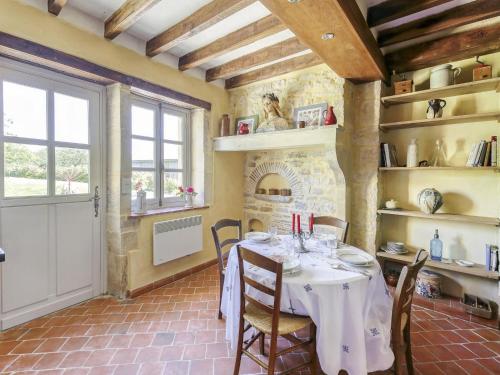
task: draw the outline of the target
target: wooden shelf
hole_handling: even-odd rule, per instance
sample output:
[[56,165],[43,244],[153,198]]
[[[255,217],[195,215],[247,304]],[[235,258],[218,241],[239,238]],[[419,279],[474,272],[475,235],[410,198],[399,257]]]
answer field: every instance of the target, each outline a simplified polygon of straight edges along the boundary
[[473,171],[471,170],[478,171],[500,171],[500,167],[493,167],[489,166],[485,167],[478,167],[456,166],[447,166],[443,167],[379,167],[379,171],[417,171],[415,170],[422,171],[449,171],[462,170]]
[[445,213],[427,214],[423,212],[418,211],[404,210],[405,209],[398,210],[378,209],[377,214],[390,215],[412,217],[437,220],[451,221],[458,222],[471,223],[485,225],[500,226],[500,218],[490,217],[475,216],[454,214]]
[[310,129],[295,129],[271,132],[213,138],[214,151],[248,151],[308,147],[327,145],[335,145],[336,139],[336,133],[338,129],[338,125],[333,125]]
[[498,121],[500,118],[500,111],[495,112],[473,114],[445,117],[434,119],[430,119],[414,120],[385,123],[380,123],[380,129],[385,131],[388,130],[412,128],[436,126],[447,125],[493,121]]
[[500,78],[493,78],[490,79],[453,85],[435,89],[430,89],[402,94],[383,97],[381,100],[384,105],[394,105],[414,102],[428,100],[438,97],[449,97],[496,90],[498,92],[500,89]]
[[[424,266],[470,275],[489,279],[498,280],[499,278],[499,272],[489,271],[485,270],[485,266],[477,264],[471,267],[464,267],[460,266],[455,263],[449,264],[431,260],[427,260]],[[375,254],[380,258],[385,259],[396,262],[405,264],[412,263],[416,254],[413,253],[399,255],[391,254],[383,251],[379,251]]]

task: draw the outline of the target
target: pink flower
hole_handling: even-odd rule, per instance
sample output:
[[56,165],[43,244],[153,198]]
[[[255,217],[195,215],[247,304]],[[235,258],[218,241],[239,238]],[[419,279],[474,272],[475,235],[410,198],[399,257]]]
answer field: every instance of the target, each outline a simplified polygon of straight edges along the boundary
[[194,192],[194,188],[193,187],[189,187],[185,190],[189,193],[193,193]]

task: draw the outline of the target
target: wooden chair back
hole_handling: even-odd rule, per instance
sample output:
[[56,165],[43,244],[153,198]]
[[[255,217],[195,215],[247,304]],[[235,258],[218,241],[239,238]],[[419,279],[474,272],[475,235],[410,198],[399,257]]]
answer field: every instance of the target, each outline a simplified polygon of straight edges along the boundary
[[416,281],[417,275],[427,259],[428,255],[423,249],[420,249],[417,254],[413,263],[406,266],[402,269],[398,282],[394,296],[394,300],[392,312],[391,332],[393,345],[402,343],[404,331],[409,332],[409,328],[411,315],[411,310],[413,294],[416,286]]
[[[224,259],[226,259],[228,255],[228,252],[223,253],[223,250],[226,246],[238,243],[242,240],[242,227],[241,220],[226,219],[222,219],[213,225],[211,228],[217,254],[219,273],[222,274],[224,269]],[[221,229],[230,227],[237,228],[238,232],[238,237],[227,238],[221,242],[218,231],[219,232]]]
[[334,217],[328,216],[319,216],[314,218],[314,224],[317,225],[324,225],[336,227],[341,229],[343,232],[341,240],[344,243],[346,243],[348,233],[349,223],[343,220]]
[[[242,247],[237,245],[238,255],[239,270],[240,280],[240,314],[245,314],[245,310],[246,302],[272,315],[272,326],[271,337],[277,336],[280,312],[281,293],[282,285],[282,276],[283,266],[282,264],[248,249]],[[246,275],[244,265],[244,261],[255,267],[266,270],[275,274],[275,285],[273,289]],[[257,300],[248,294],[246,286],[250,286],[272,297],[272,305],[267,305]]]

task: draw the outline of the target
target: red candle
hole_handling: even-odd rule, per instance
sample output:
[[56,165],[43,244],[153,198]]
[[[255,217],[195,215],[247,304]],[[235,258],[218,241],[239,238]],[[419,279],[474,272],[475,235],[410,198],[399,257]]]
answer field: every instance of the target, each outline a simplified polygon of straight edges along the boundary
[[309,219],[309,231],[312,232],[313,232],[314,217],[312,212]]
[[292,215],[292,233],[295,233],[295,220],[296,216],[294,212]]
[[298,233],[301,233],[301,227],[300,218],[300,214],[297,214],[297,225]]

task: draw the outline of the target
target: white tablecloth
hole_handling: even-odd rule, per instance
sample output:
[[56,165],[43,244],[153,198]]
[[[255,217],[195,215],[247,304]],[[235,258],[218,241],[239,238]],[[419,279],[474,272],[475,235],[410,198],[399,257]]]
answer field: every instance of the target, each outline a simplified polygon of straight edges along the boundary
[[[352,375],[363,375],[368,372],[388,369],[394,361],[394,356],[390,348],[390,328],[392,304],[393,300],[387,288],[379,265],[375,261],[373,266],[363,269],[370,272],[370,276],[333,268],[339,261],[328,256],[330,251],[316,243],[315,251],[300,255],[301,270],[297,275],[283,277],[281,311],[310,316],[317,327],[317,352],[322,369],[326,374],[337,375],[342,368]],[[236,245],[229,254],[222,300],[222,310],[226,318],[226,338],[230,340],[232,349],[236,349],[238,333],[240,294]],[[241,241],[242,246],[267,256],[287,254],[283,240],[275,241],[271,244],[260,244],[250,241]],[[275,277],[265,271],[250,270],[252,277],[270,285]],[[251,287],[250,293],[265,302],[268,297]],[[345,245],[339,251],[356,248]]]

